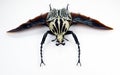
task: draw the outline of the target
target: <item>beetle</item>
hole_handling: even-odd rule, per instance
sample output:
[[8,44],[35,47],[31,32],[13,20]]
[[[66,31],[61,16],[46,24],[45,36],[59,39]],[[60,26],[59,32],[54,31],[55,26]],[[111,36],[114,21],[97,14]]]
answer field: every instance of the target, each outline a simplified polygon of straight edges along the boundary
[[68,8],[68,4],[66,8],[59,9],[51,8],[51,5],[49,5],[50,9],[50,11],[46,13],[42,14],[38,16],[33,19],[31,19],[25,23],[22,24],[18,27],[14,29],[7,31],[10,32],[16,32],[24,30],[37,26],[45,26],[49,28],[48,32],[47,30],[46,32],[43,36],[42,40],[40,44],[41,44],[40,49],[40,54],[41,60],[40,67],[43,63],[45,65],[44,61],[43,60],[43,55],[42,51],[43,45],[45,42],[46,38],[48,34],[54,35],[56,38],[53,40],[51,41],[56,41],[56,46],[63,45],[65,45],[65,41],[64,43],[65,40],[69,41],[63,36],[67,35],[72,34],[72,35],[74,39],[76,44],[77,44],[78,48],[78,60],[77,65],[80,64],[81,66],[80,57],[80,44],[76,35],[73,31],[72,31],[68,29],[72,26],[78,25],[76,24],[81,24],[96,28],[106,30],[110,30],[114,29],[105,25],[99,21],[95,19],[88,17],[78,13],[69,12]]

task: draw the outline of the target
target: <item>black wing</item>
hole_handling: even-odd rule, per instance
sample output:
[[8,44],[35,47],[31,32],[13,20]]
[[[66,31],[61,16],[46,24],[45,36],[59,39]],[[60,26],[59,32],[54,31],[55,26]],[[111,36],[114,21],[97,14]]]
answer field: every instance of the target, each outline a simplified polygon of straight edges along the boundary
[[97,20],[93,19],[89,17],[87,17],[83,15],[75,13],[71,13],[72,19],[72,24],[82,24],[87,25],[91,27],[99,28],[100,29],[111,30],[114,29],[103,24]]
[[22,24],[18,27],[7,32],[16,32],[20,31],[31,28],[31,27],[38,26],[46,25],[46,18],[48,13],[44,13],[46,14],[43,14],[39,16],[35,17],[35,18],[30,20],[25,23]]

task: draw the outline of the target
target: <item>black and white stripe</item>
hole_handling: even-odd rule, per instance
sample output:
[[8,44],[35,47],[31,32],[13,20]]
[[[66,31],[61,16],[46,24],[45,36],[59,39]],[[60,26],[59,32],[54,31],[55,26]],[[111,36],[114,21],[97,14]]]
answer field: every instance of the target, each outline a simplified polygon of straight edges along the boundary
[[49,27],[50,29],[55,35],[62,34],[64,35],[66,33],[70,26],[68,21],[63,19],[64,18],[57,17],[59,18],[54,19],[53,21],[49,23]]

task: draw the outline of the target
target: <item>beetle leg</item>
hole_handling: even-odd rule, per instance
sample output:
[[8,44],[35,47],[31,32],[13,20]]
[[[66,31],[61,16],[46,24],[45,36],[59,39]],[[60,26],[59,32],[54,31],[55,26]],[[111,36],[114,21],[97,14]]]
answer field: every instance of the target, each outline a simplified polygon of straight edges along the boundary
[[73,37],[75,41],[78,46],[78,59],[77,66],[79,63],[81,67],[80,56],[80,45],[79,47],[80,44],[76,35],[76,34],[71,31],[69,31],[65,34],[67,35],[68,34],[72,34]]
[[56,41],[57,38],[54,39],[50,41],[52,41],[52,42]]
[[45,65],[44,61],[43,60],[43,56],[42,51],[43,45],[45,41],[48,34],[52,34],[51,33],[50,31],[47,31],[43,36],[41,43],[40,50],[41,61],[40,66],[43,64]]
[[64,38],[66,41],[70,41],[68,39]]

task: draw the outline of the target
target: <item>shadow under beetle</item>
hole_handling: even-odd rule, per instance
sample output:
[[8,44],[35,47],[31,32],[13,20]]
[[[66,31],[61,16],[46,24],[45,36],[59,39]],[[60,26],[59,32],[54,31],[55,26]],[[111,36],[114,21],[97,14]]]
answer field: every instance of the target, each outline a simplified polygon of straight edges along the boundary
[[69,12],[68,8],[68,4],[66,8],[59,9],[51,8],[51,5],[49,5],[50,7],[50,11],[46,13],[36,17],[35,18],[30,20],[25,23],[22,24],[18,27],[7,32],[16,32],[31,28],[31,27],[40,26],[45,26],[49,28],[48,32],[47,30],[46,32],[43,36],[41,43],[40,50],[41,61],[40,66],[43,64],[45,65],[44,61],[43,60],[43,56],[42,51],[43,45],[48,34],[50,34],[55,36],[57,37],[53,40],[51,41],[56,41],[56,46],[59,46],[61,43],[61,45],[65,45],[65,41],[64,43],[65,40],[69,41],[65,38],[63,37],[66,35],[72,34],[70,35],[72,35],[74,39],[76,44],[77,44],[78,48],[78,60],[77,65],[80,64],[81,66],[80,59],[80,46],[79,46],[80,44],[76,35],[74,32],[69,30],[70,27],[78,24],[81,24],[96,28],[107,30],[112,30],[112,28],[107,26],[103,24],[97,20],[91,18],[80,14],[78,13]]

